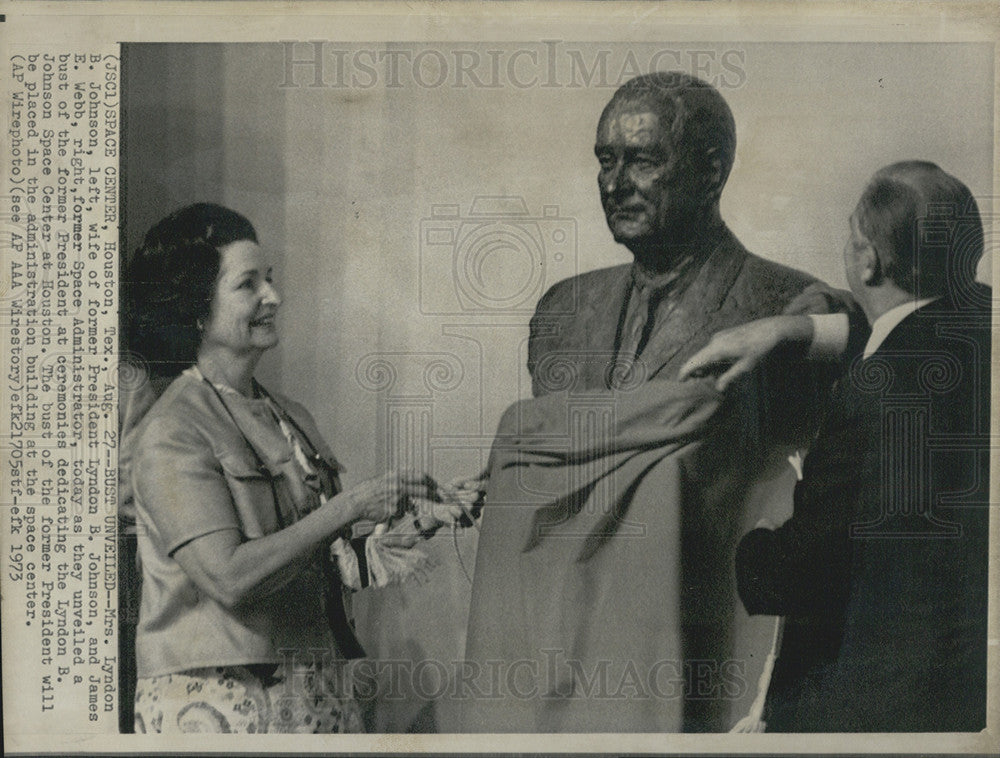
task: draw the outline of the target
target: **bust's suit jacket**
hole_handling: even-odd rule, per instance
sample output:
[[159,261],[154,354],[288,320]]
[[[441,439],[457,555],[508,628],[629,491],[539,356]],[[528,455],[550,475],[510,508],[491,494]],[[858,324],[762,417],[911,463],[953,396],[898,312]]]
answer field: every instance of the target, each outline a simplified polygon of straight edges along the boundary
[[[815,279],[801,272],[760,258],[748,252],[730,230],[723,228],[719,241],[669,316],[669,328],[658,330],[642,352],[640,370],[646,378],[673,379],[683,363],[707,342],[716,331],[782,312],[786,305]],[[631,263],[584,273],[555,284],[540,300],[532,319],[527,361],[535,397],[554,391],[608,388],[617,347],[616,343],[631,285]]]
[[769,731],[978,731],[985,726],[989,455],[990,327],[989,289],[975,284],[958,296],[947,296],[916,311],[898,325],[869,359],[850,359],[831,398],[826,419],[806,459],[803,478],[795,490],[793,517],[775,531],[755,529],[743,538],[736,553],[739,593],[749,612],[788,615],[784,642],[772,681],[765,720]]

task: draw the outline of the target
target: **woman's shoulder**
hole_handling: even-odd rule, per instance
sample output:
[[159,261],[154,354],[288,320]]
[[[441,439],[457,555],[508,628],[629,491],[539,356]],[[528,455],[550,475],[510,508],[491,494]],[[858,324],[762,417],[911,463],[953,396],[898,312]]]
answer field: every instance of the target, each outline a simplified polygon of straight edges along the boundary
[[139,449],[167,438],[178,441],[186,439],[199,439],[217,415],[211,401],[212,393],[205,383],[186,373],[182,373],[170,383],[148,411],[137,434]]

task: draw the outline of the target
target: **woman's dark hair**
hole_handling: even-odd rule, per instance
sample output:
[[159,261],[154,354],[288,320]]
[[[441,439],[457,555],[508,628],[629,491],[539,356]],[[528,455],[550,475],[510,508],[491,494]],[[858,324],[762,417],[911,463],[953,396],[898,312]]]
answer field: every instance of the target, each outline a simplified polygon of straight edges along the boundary
[[145,364],[151,376],[174,376],[195,362],[200,341],[199,322],[208,317],[220,266],[220,248],[238,241],[257,241],[256,233],[250,221],[235,211],[210,203],[197,203],[177,210],[153,226],[132,258],[123,279],[127,290],[124,300],[130,359]]

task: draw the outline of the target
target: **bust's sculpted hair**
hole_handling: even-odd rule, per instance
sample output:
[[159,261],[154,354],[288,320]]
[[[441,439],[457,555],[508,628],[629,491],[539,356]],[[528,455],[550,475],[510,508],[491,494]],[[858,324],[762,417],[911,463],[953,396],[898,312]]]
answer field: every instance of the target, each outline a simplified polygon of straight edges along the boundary
[[680,162],[680,168],[701,172],[711,172],[713,159],[719,159],[720,179],[716,186],[716,195],[720,194],[734,162],[736,146],[735,120],[729,107],[722,95],[709,83],[680,71],[651,73],[633,78],[618,89],[602,112],[600,123],[621,106],[645,106],[658,115],[663,123],[668,126],[672,149]]

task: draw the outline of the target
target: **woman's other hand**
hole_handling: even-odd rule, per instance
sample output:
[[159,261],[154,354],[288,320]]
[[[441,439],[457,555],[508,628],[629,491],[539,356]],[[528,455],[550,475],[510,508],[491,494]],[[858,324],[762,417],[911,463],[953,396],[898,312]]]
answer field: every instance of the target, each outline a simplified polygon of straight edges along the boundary
[[471,526],[474,520],[474,511],[481,505],[486,483],[488,479],[488,473],[484,471],[477,477],[472,479],[464,478],[437,486],[434,498],[412,497],[410,503],[412,512],[393,522],[389,529],[381,538],[401,547],[410,547],[422,538],[428,538],[440,527],[458,525]]
[[440,488],[438,499],[428,499],[418,498],[413,501],[415,519],[420,530],[426,532],[435,530],[444,525],[450,525],[459,521],[465,513],[467,507],[453,495],[449,494],[445,488]]
[[465,478],[454,480],[445,485],[441,489],[442,498],[451,500],[461,506],[464,518],[459,521],[462,526],[472,526],[475,522],[485,503],[485,495],[489,479],[489,470],[485,469],[473,478]]
[[411,538],[406,533],[417,535],[423,538],[428,538],[442,526],[470,526],[474,524],[477,512],[481,508],[489,473],[484,471],[477,477],[459,479],[437,487],[435,498],[416,497],[411,500],[412,514],[408,514],[402,521],[411,519],[409,527],[401,523],[393,524],[385,536],[398,535],[402,546],[410,547],[417,541],[416,535]]
[[412,508],[412,501],[417,498],[432,499],[437,489],[437,485],[429,475],[406,471],[400,472],[392,471],[386,474],[363,482],[345,491],[331,502],[338,500],[342,497],[346,500],[354,520],[367,520],[377,522],[383,522],[399,516]]

